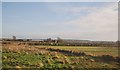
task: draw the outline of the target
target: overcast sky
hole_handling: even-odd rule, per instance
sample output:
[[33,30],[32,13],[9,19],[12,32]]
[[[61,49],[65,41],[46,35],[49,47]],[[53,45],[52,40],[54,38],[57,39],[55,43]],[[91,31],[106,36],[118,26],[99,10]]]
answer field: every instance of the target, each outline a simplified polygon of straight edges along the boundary
[[70,2],[53,2],[55,3],[49,2],[40,2],[34,3],[36,2],[26,3],[20,3],[4,2],[2,5],[2,10],[3,32],[3,37],[10,37],[14,35],[19,38],[42,38],[50,38],[48,37],[54,38],[59,37],[61,38],[72,39],[99,40],[118,40],[118,7],[117,2]]

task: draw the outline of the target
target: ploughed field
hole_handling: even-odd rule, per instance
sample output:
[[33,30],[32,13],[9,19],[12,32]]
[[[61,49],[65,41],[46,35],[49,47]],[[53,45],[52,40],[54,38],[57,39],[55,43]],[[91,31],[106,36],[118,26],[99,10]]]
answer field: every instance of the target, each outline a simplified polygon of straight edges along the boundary
[[2,67],[5,68],[37,68],[44,69],[48,68],[50,69],[54,68],[59,69],[57,68],[71,69],[88,68],[117,68],[120,64],[118,62],[120,59],[118,56],[118,48],[112,47],[114,48],[108,47],[95,47],[91,46],[87,47],[83,46],[34,46],[21,44],[15,43],[11,43],[13,44],[3,44],[2,47]]

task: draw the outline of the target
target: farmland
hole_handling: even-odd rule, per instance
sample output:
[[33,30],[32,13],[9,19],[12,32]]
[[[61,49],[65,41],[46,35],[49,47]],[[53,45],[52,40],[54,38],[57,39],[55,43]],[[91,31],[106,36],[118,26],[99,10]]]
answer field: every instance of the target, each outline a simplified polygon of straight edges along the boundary
[[18,43],[13,42],[15,43],[9,44],[3,44],[2,49],[2,67],[5,68],[38,68],[43,69],[45,70],[46,68],[50,69],[54,68],[59,69],[57,68],[66,69],[72,69],[87,68],[117,68],[119,64],[118,61],[120,58],[118,56],[118,49],[117,47],[113,47],[109,48],[110,47],[104,47],[86,46],[82,47],[84,46],[48,46],[24,45],[23,44],[19,45],[18,44]]
[[66,50],[70,50],[74,52],[85,52],[87,54],[94,55],[98,56],[96,55],[105,55],[118,56],[118,48],[116,47],[111,47],[113,48],[107,47],[102,47],[88,46],[37,46],[40,47],[44,47],[48,48],[46,47],[50,48],[59,49]]

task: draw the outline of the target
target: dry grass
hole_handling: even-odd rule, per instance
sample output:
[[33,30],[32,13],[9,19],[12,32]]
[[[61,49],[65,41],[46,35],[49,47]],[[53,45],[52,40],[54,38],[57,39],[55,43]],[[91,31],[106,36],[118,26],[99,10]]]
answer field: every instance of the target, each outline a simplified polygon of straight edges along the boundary
[[20,51],[24,52],[33,53],[42,53],[40,52],[44,53],[49,52],[44,49],[31,46],[30,46],[26,44],[25,45],[23,44],[19,45],[19,43],[13,43],[11,44],[3,44],[2,47],[3,51],[4,49],[7,50],[18,52],[22,52]]

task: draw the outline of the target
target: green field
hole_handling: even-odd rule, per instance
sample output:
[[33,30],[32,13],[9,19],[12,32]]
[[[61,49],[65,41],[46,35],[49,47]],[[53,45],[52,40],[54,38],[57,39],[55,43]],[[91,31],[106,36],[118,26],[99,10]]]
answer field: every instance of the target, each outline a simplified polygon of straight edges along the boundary
[[119,53],[118,48],[114,47],[109,48],[111,47],[98,47],[92,46],[94,47],[88,46],[36,46],[38,47],[42,47],[40,48],[44,47],[49,48],[59,49],[66,50],[70,50],[76,52],[85,52],[87,54],[94,55],[98,56],[96,55],[105,55],[118,56],[118,51]]
[[[3,49],[2,54],[3,52],[2,58],[3,64],[3,68],[38,68],[42,69],[49,68],[49,69],[54,68],[68,68],[73,69],[78,68],[76,69],[83,68],[117,68],[119,63],[115,60],[117,60],[118,50],[117,48],[101,47],[89,47],[85,46],[87,47],[74,46],[29,46],[29,51],[27,50],[22,51],[18,49],[18,51],[13,51],[12,49],[12,51],[8,49]],[[36,49],[43,52],[32,52],[36,50],[34,50],[31,51],[32,48],[33,50],[33,47]],[[77,54],[82,54],[80,53],[84,53],[84,55],[79,55]],[[46,52],[42,51],[45,50]],[[65,52],[60,52],[63,51]],[[69,55],[72,54],[74,55]]]

